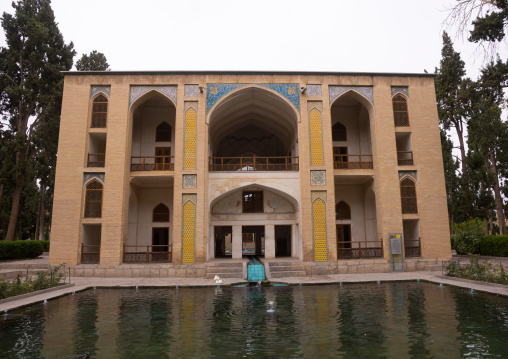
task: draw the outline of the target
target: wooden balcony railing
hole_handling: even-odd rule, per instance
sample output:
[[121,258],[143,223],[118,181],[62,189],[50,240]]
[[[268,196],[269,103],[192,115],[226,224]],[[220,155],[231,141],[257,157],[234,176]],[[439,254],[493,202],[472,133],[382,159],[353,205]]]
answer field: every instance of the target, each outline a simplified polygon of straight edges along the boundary
[[131,156],[131,171],[174,171],[174,156]]
[[100,245],[88,245],[82,244],[81,261],[82,264],[98,264],[100,259]]
[[373,167],[372,155],[345,155],[339,154],[341,155],[334,155],[334,169],[372,169]]
[[126,263],[140,263],[163,262],[171,262],[172,258],[171,254],[172,246],[170,245],[147,245],[143,246],[131,245],[124,245],[123,262]]
[[252,157],[209,157],[209,171],[299,171],[299,156],[288,156],[260,157],[254,156]]
[[372,241],[354,242],[348,241],[338,242],[338,259],[344,259],[377,258],[383,258],[383,244],[382,240],[378,241]]
[[103,153],[89,153],[88,156],[87,163],[87,167],[104,167],[105,165],[105,154]]
[[398,163],[399,166],[413,165],[413,155],[412,151],[397,151]]
[[420,238],[416,240],[406,240],[404,241],[405,251],[405,257],[421,257],[421,247]]

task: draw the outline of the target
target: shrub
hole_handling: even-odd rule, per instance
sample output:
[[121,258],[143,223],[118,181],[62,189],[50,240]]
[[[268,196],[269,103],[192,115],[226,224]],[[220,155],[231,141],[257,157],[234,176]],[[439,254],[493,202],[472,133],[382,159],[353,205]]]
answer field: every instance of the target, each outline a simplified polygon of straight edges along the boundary
[[11,281],[5,280],[0,277],[0,299],[2,299],[31,292],[49,288],[60,285],[64,275],[61,269],[65,264],[54,267],[51,271],[44,271],[39,273],[34,277],[19,277],[12,280]]
[[508,234],[503,236],[485,236],[481,242],[479,246],[479,253],[482,255],[493,256],[508,257]]
[[16,241],[0,241],[0,260],[8,260],[30,258],[35,258],[41,255],[43,251],[43,245],[42,241],[32,241],[18,240]]
[[480,244],[484,236],[484,225],[482,220],[478,219],[475,219],[452,225],[455,233],[452,237],[452,245],[459,254],[479,253]]
[[494,283],[504,284],[508,284],[508,276],[502,265],[493,265],[485,261],[484,263],[480,263],[477,255],[469,255],[470,264],[461,264],[455,260],[450,261],[445,268],[447,276],[462,278],[473,280],[477,280]]

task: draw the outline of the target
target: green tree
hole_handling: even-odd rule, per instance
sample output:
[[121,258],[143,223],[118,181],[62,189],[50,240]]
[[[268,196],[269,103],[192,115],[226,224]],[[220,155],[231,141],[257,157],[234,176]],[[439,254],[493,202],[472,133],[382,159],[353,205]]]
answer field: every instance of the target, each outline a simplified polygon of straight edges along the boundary
[[79,71],[111,71],[105,55],[95,50],[88,55],[84,53],[81,58],[76,62],[76,69]]
[[14,179],[14,188],[12,192],[12,202],[6,240],[14,240],[22,194],[34,152],[33,142],[37,132],[51,113],[51,105],[60,100],[63,87],[63,76],[61,72],[72,68],[74,54],[73,43],[66,44],[56,24],[49,0],[21,0],[12,4],[15,11],[14,15],[5,12],[0,20],[5,33],[7,47],[0,48],[0,87],[2,94],[0,100],[0,111],[8,123],[8,129],[13,137],[11,147],[15,156],[12,170]]

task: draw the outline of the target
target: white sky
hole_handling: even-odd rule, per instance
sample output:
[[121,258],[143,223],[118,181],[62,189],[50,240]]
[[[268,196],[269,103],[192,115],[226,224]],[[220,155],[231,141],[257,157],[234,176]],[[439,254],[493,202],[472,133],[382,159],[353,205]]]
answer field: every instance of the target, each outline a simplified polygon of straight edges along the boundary
[[[112,70],[261,70],[390,72],[421,73],[424,69],[433,72],[441,57],[443,22],[455,0],[305,0],[260,0],[248,2],[237,0],[179,0],[53,0],[52,5],[57,22],[66,42],[73,41],[77,52],[76,61],[82,54],[97,50],[105,54]],[[483,58],[474,59],[475,46],[455,37],[450,30],[456,50],[460,51],[468,66],[468,75],[475,78]],[[10,0],[1,0],[0,11],[13,13]],[[6,46],[3,31],[0,37],[0,46]]]

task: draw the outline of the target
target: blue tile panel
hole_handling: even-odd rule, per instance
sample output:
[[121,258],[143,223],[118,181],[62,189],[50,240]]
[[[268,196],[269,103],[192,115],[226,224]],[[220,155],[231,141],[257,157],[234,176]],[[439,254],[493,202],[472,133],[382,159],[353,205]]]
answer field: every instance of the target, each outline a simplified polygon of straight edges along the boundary
[[268,88],[277,92],[286,98],[299,110],[300,106],[299,85],[297,84],[207,84],[207,112],[213,107],[215,103],[219,100],[225,95],[239,88],[250,86],[260,86]]
[[247,274],[249,283],[250,282],[264,281],[265,280],[265,276],[264,265],[262,264],[249,264],[247,268]]
[[373,92],[373,86],[341,86],[329,85],[329,91],[330,105],[333,105],[334,100],[339,97],[343,94],[351,90],[356,92],[368,99],[372,104],[374,103]]
[[391,89],[391,93],[393,98],[397,93],[400,93],[404,95],[409,98],[409,94],[408,87],[398,86],[392,86]]

